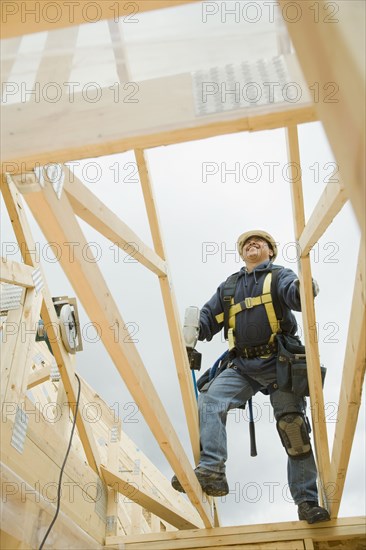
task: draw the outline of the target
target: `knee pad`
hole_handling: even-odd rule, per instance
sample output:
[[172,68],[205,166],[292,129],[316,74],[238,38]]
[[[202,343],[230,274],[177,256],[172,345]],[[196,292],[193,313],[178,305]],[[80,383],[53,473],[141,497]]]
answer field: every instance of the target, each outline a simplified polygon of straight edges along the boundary
[[308,427],[304,415],[298,412],[294,412],[292,413],[285,413],[280,416],[277,421],[277,428],[282,443],[289,457],[296,459],[300,459],[305,458],[311,454],[311,447]]

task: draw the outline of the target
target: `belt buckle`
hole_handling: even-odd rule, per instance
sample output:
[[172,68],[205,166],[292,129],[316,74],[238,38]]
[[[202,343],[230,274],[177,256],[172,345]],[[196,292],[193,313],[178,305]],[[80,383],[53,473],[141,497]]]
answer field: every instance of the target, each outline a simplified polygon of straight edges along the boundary
[[253,301],[252,297],[249,297],[245,298],[245,305],[247,309],[249,309],[254,307],[252,301],[253,303]]

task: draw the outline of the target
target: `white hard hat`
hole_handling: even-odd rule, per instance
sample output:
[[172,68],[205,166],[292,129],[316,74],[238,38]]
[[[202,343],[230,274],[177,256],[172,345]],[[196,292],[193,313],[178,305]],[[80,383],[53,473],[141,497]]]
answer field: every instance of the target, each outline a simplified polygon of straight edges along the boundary
[[242,249],[245,242],[250,238],[256,236],[260,237],[266,240],[268,244],[273,251],[272,261],[277,257],[278,252],[275,240],[273,238],[270,234],[262,230],[252,230],[244,233],[240,235],[237,241],[237,248],[240,256],[244,259],[242,255]]

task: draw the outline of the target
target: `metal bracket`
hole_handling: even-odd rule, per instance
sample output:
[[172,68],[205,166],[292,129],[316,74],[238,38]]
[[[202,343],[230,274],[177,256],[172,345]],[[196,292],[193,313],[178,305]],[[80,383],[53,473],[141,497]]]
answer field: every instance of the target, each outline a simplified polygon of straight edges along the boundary
[[0,315],[6,315],[9,310],[14,310],[19,308],[23,289],[22,287],[16,285],[1,283],[0,286]]
[[11,444],[19,453],[23,453],[27,430],[29,418],[28,416],[18,405],[12,434]]
[[65,178],[65,174],[61,164],[49,164],[44,167],[45,173],[48,180],[52,185],[58,199],[60,199],[62,192]]
[[100,518],[103,522],[106,522],[107,507],[107,492],[105,486],[101,481],[99,477],[97,480],[97,488],[96,486],[97,492],[96,496],[95,511],[96,513]]
[[57,382],[59,381],[61,377],[60,373],[56,360],[53,358],[51,365],[50,374],[50,378],[52,382]]
[[44,284],[41,270],[38,266],[32,273],[32,278],[35,286],[36,294],[38,295],[40,291],[43,288]]

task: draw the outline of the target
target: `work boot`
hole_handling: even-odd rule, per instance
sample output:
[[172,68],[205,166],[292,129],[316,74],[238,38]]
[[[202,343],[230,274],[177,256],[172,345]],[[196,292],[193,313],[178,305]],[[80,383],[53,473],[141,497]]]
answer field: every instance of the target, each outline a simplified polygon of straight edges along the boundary
[[325,508],[320,507],[317,502],[311,501],[306,501],[299,504],[298,509],[298,516],[300,520],[306,520],[310,525],[317,522],[326,521],[330,520],[330,516],[328,512]]
[[[196,468],[195,471],[196,476],[202,488],[205,493],[210,496],[223,496],[229,493],[229,489],[226,477],[224,473],[218,473],[200,469]],[[178,479],[176,475],[174,475],[171,481],[173,488],[178,491],[184,493],[185,491]]]

